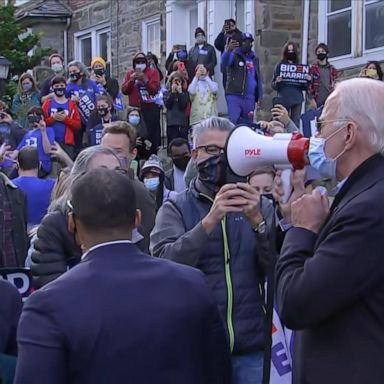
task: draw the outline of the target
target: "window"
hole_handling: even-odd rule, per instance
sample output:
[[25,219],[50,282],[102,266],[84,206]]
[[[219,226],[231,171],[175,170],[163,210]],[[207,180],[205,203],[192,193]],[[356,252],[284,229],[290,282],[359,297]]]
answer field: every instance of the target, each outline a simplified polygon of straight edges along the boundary
[[110,27],[105,25],[101,25],[89,30],[78,32],[74,34],[75,40],[75,59],[80,61],[86,65],[86,66],[90,66],[91,61],[92,57],[99,56],[103,58],[107,63],[111,63],[111,38]]
[[235,17],[237,28],[242,31],[245,31],[245,4],[244,0],[236,0],[235,5]]
[[324,0],[319,2],[319,22],[318,41],[327,43],[330,50],[330,61],[338,68],[346,68],[365,64],[368,60],[382,60],[384,52],[384,0]]
[[29,1],[30,0],[15,0],[14,5],[17,6],[15,7],[20,6]]
[[144,53],[151,52],[159,58],[161,54],[160,49],[161,42],[160,37],[160,18],[157,18],[148,20],[142,22],[142,49]]

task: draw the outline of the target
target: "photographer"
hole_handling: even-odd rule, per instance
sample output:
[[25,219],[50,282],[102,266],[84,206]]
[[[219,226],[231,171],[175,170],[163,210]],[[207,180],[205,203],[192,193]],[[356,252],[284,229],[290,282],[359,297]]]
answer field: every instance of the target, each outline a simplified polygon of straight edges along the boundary
[[267,240],[267,226],[264,217],[271,217],[270,212],[260,212],[259,194],[246,183],[229,183],[226,172],[228,165],[223,151],[228,135],[235,126],[225,118],[214,117],[202,121],[194,127],[193,160],[197,165],[198,175],[191,183],[189,188],[163,204],[158,213],[151,237],[150,249],[153,256],[162,257],[200,269],[205,275],[213,291],[229,337],[229,342],[232,354],[233,384],[261,384],[265,333],[265,321],[262,296],[258,285],[265,281],[259,262],[261,256],[258,251],[258,247]]
[[[242,32],[236,27],[236,23],[234,19],[227,19],[224,23],[222,30],[216,38],[214,44],[215,48],[221,52],[221,56],[224,52],[226,47],[231,39],[238,41],[241,41]],[[227,75],[226,68],[221,64],[221,71],[223,75],[223,87],[226,88],[226,81]]]
[[39,176],[43,177],[48,175],[51,170],[51,157],[50,159],[51,148],[54,143],[55,135],[53,128],[46,126],[42,109],[37,107],[33,107],[28,110],[27,118],[31,128],[24,136],[15,150],[11,153],[9,157],[15,160],[17,157],[20,150],[27,146],[32,146],[37,149],[40,165]]
[[91,62],[91,80],[95,81],[98,86],[99,86],[101,94],[107,94],[113,100],[115,100],[119,93],[119,85],[117,80],[113,78],[109,77],[106,71],[107,65],[104,59],[100,57],[94,57]]

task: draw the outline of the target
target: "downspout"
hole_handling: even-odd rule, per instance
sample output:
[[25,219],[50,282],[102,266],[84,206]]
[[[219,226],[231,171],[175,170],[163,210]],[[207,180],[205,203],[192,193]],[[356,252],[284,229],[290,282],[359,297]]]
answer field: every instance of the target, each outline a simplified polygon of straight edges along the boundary
[[[302,51],[301,55],[302,59],[302,64],[307,64],[308,62],[307,55],[308,57],[308,51],[309,31],[309,27],[310,5],[310,0],[304,0],[303,19],[302,41]],[[301,112],[304,113],[305,111],[306,102],[305,97],[304,99]],[[300,126],[301,124],[301,119],[300,121]]]
[[64,46],[63,51],[64,49],[63,55],[64,53],[64,65],[66,69],[68,62],[68,33],[71,23],[71,18],[67,16],[67,20],[65,29],[63,33]]

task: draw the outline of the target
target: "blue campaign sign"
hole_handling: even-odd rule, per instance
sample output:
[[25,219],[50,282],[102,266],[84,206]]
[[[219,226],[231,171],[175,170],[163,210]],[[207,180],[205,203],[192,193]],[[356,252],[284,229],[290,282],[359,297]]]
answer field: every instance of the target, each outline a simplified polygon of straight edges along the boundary
[[0,268],[0,278],[8,281],[14,285],[18,290],[24,301],[33,291],[31,272],[29,268]]
[[307,111],[303,114],[301,116],[303,132],[303,135],[308,138],[314,136],[317,130],[316,125],[316,119],[318,119],[321,115],[323,108],[323,106],[320,107],[316,109],[312,109]]

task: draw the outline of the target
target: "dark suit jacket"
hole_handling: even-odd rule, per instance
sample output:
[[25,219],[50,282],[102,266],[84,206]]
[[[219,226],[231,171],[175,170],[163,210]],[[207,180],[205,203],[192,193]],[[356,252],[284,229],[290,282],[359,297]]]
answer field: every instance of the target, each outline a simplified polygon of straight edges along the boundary
[[19,356],[15,382],[21,384],[61,383],[102,384],[128,383],[137,384],[230,383],[230,359],[226,337],[215,302],[202,274],[194,269],[161,259],[153,258],[141,252],[132,244],[117,243],[102,246],[92,251],[77,265],[64,275],[32,294],[25,304],[18,331]]
[[297,228],[289,229],[284,242],[280,259],[277,264],[277,297],[280,314],[287,327],[297,330],[294,349],[293,382],[299,384],[382,384],[384,380],[383,350],[384,344],[384,158],[376,154],[364,162],[351,174],[337,195],[331,209],[330,215],[318,236],[308,230]]
[[0,353],[15,355],[17,354],[16,335],[17,326],[22,308],[22,300],[20,295],[16,288],[10,283],[3,280],[0,276],[0,349]]

